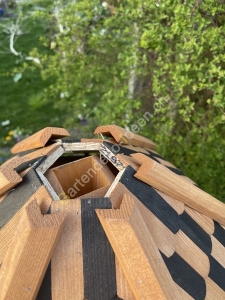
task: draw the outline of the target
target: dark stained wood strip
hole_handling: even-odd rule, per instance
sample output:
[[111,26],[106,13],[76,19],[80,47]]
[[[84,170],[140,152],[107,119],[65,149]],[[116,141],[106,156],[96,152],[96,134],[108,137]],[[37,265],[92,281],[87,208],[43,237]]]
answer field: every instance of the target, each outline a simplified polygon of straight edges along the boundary
[[47,269],[41,285],[37,296],[36,300],[52,300],[51,280],[51,262],[50,262]]
[[225,268],[217,261],[210,255],[209,257],[210,263],[210,269],[209,278],[211,278],[224,292],[225,290]]
[[128,166],[122,176],[120,182],[142,202],[157,218],[175,234],[179,231],[180,227],[180,221],[178,213],[150,186],[134,177],[135,171],[132,167]]
[[214,232],[213,234],[216,239],[225,247],[225,231],[223,227],[217,222],[214,221],[214,225],[215,227]]
[[96,214],[95,209],[99,208],[102,209],[108,209],[112,207],[109,198],[93,198],[91,199],[83,199],[81,202],[82,230],[83,258],[84,286],[84,298],[90,300],[112,300],[116,295],[116,282],[115,259],[114,253],[104,231]]

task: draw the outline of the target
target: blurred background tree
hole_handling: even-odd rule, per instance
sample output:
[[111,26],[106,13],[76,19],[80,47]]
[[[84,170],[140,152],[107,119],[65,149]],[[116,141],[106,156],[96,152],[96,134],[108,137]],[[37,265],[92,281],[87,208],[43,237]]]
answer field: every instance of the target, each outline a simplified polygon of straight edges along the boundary
[[[29,3],[20,1],[15,13],[14,24],[19,17],[24,27],[22,35],[17,34],[16,50],[22,54],[17,57],[13,53],[1,54],[1,86],[0,120],[10,120],[10,125],[4,126],[1,135],[5,142],[9,131],[18,127],[23,134],[30,133],[46,126],[65,126],[70,129],[76,128],[80,120],[88,120],[87,132],[91,132],[98,124],[115,124],[129,128],[133,124],[146,112],[152,113],[152,117],[146,125],[142,127],[140,133],[149,137],[157,142],[159,152],[172,162],[201,186],[206,191],[225,201],[225,179],[223,175],[225,167],[225,143],[224,134],[225,113],[224,106],[225,56],[224,52],[225,30],[225,0],[187,1],[158,0],[145,2],[140,0],[110,1],[40,1]],[[10,34],[2,30],[1,37],[5,48],[9,49]]]

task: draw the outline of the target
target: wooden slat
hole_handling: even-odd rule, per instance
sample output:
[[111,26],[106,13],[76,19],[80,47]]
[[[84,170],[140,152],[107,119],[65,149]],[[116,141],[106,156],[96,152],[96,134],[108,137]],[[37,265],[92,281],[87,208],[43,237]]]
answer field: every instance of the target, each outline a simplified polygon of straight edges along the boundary
[[143,219],[147,226],[151,234],[158,249],[164,253],[168,258],[174,253],[176,245],[176,238],[174,234],[143,204],[126,188],[123,184],[119,182],[108,196],[109,196],[111,201],[114,208],[119,209],[122,201],[126,201],[128,195],[132,198],[139,210],[141,214]]
[[130,165],[133,169],[137,171],[139,169],[140,165],[135,159],[129,156],[121,154],[117,154],[116,157],[122,162],[125,167],[126,165],[126,167]]
[[212,235],[211,234],[212,246],[212,251],[211,255],[225,268],[225,247]]
[[149,299],[157,300],[162,299],[181,299],[179,294],[158,250],[140,213],[133,201],[133,199],[128,196],[122,204],[120,210],[96,210],[96,212],[102,225],[113,248],[120,265],[124,273],[134,295],[136,299],[140,299],[144,300]]
[[59,146],[61,147],[59,147],[50,155],[37,167],[37,171],[38,171],[44,174],[57,160],[60,157],[64,154],[64,150],[63,147]]
[[73,152],[95,152],[99,151],[101,144],[102,143],[96,142],[84,142],[82,143],[62,143],[62,147],[63,147],[66,153]]
[[118,143],[131,145],[140,147],[145,148],[155,149],[156,148],[156,144],[152,141],[148,139],[136,134],[126,130],[125,129],[115,125],[109,125],[105,126],[101,126],[97,127],[94,133],[97,134],[102,134],[106,136],[113,136],[113,137]]
[[0,196],[10,190],[22,181],[22,177],[14,170],[16,168],[23,163],[26,162],[26,159],[21,157],[16,157],[11,159],[5,163],[0,167]]
[[135,176],[137,178],[170,196],[182,202],[188,206],[198,211],[212,219],[224,225],[225,225],[225,204],[221,202],[212,196],[208,194],[182,178],[143,154],[132,154],[133,157],[142,164]]
[[48,210],[51,204],[52,200],[48,192],[44,186],[41,186],[28,200],[18,211],[13,217],[0,231],[0,264],[2,263],[7,252],[9,246],[14,235],[19,222],[26,208],[32,201],[36,200],[43,214],[47,213]]
[[187,236],[180,230],[176,235],[176,251],[190,266],[204,278],[208,276],[210,268],[210,265],[208,256]]
[[24,151],[25,151],[42,147],[44,147],[49,140],[59,139],[65,137],[69,136],[69,134],[65,129],[61,128],[49,127],[47,127],[32,135],[18,143],[10,150],[14,154]]
[[209,235],[213,234],[214,230],[214,223],[212,219],[201,213],[188,207],[189,206],[185,206],[185,210],[192,219],[196,221]]
[[37,150],[35,150],[31,152],[25,154],[21,154],[19,155],[27,160],[31,160],[40,157],[45,156],[49,156],[54,153],[57,149],[61,147],[61,143],[58,142],[48,146],[46,146]]
[[81,206],[80,199],[77,200],[73,200],[63,203],[63,201],[53,201],[51,208],[51,212],[53,213],[58,211],[63,212],[67,215],[62,233],[56,247],[51,260],[52,284],[52,300],[79,299],[84,299],[84,285],[83,270],[82,237],[81,214]]
[[57,241],[62,229],[65,216],[63,213],[57,213],[50,215],[42,215],[36,201],[34,201],[27,206],[15,234],[0,270],[0,278],[1,300],[17,299],[30,300],[36,297]]
[[116,272],[117,290],[117,296],[122,299],[125,300],[135,300],[135,298],[131,290],[128,282],[118,261],[119,260],[115,259],[116,268]]
[[205,300],[224,300],[225,298],[225,292],[212,280],[208,277],[205,279],[206,283],[206,295]]

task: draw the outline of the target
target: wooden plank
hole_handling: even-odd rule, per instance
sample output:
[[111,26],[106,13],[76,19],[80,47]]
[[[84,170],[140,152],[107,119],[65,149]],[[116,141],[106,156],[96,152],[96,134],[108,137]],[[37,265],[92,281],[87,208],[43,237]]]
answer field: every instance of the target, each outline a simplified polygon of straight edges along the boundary
[[[23,204],[23,206],[17,208],[17,212],[15,214],[10,220],[0,231],[0,265],[3,261],[11,241],[14,235],[19,222],[26,208],[32,201],[36,200],[39,206],[42,213],[46,214],[51,204],[52,200],[48,192],[44,186],[40,186],[34,194],[30,196],[28,200]],[[15,198],[15,202],[20,199]],[[13,206],[16,206],[16,203],[13,203]]]
[[182,202],[188,206],[198,211],[212,219],[224,225],[225,225],[225,204],[195,186],[169,170],[148,157],[142,154],[132,154],[132,158],[133,157],[138,160],[142,164],[135,176],[137,178],[170,196]]
[[113,299],[116,295],[116,280],[115,261],[115,257],[112,249],[104,231],[95,212],[96,209],[107,209],[111,208],[111,204],[109,198],[96,198],[94,199],[85,199],[81,201],[82,229],[83,266],[84,278],[84,299],[93,300],[99,299],[97,300]]
[[126,155],[121,154],[117,154],[116,156],[125,167],[127,167],[129,165],[135,170],[137,171],[139,169],[140,165],[134,158]]
[[57,149],[61,147],[61,143],[57,142],[51,145],[47,146],[46,146],[37,150],[25,152],[26,153],[20,153],[19,156],[25,158],[27,160],[31,160],[39,157],[46,156],[48,157],[49,156],[54,153]]
[[211,235],[212,245],[212,251],[211,255],[225,268],[225,248],[215,237]]
[[82,232],[81,215],[81,202],[79,198],[75,200],[65,201],[54,201],[51,206],[51,213],[59,211],[65,213],[67,216],[63,229],[51,260],[52,296],[52,300],[63,300],[84,299],[84,289],[83,266]]
[[204,278],[208,276],[210,269],[210,265],[208,256],[186,235],[180,230],[176,235],[176,251],[190,266]]
[[1,298],[2,300],[15,299],[21,299],[25,300],[35,299],[46,271],[53,251],[62,229],[65,218],[64,214],[59,212],[51,215],[42,215],[36,201],[32,201],[26,208],[16,231],[15,234],[0,270],[0,278]]
[[14,154],[29,150],[38,148],[43,147],[47,144],[48,141],[57,139],[69,136],[69,134],[65,129],[61,128],[49,127],[47,127],[32,135],[18,143],[10,150]]
[[131,290],[128,282],[125,276],[117,258],[115,259],[116,271],[117,291],[117,296],[122,299],[125,300],[135,300],[135,298]]
[[140,299],[144,300],[149,299],[157,300],[162,299],[181,299],[179,294],[158,250],[150,233],[136,205],[131,197],[127,197],[123,202],[119,210],[95,210],[112,246],[121,267],[136,299]]
[[16,168],[23,163],[27,161],[25,160],[27,159],[19,157],[15,157],[4,163],[0,168],[0,196],[10,190],[22,181],[22,177],[19,175],[15,169]]
[[143,204],[122,184],[119,182],[108,196],[109,196],[111,201],[114,208],[119,209],[122,201],[126,201],[128,195],[132,198],[139,210],[151,234],[158,249],[162,252],[168,257],[169,257],[174,253],[176,245],[176,237],[158,218]]
[[205,279],[206,283],[206,295],[205,300],[224,300],[225,298],[225,291],[224,291],[212,280],[208,277]]
[[[119,171],[123,170],[125,167],[125,166],[119,159],[105,144],[101,144],[100,149],[100,154],[113,164]],[[119,147],[119,145],[116,145],[116,147]]]
[[194,210],[187,206],[185,206],[185,210],[192,219],[196,221],[199,225],[200,226],[210,235],[214,233],[214,223],[212,219],[201,213],[195,210]]
[[97,142],[88,142],[90,143],[85,142],[81,142],[79,143],[62,143],[62,147],[64,148],[65,153],[76,152],[94,152],[99,151],[101,143]]
[[50,155],[37,167],[37,171],[38,171],[44,174],[57,160],[57,159],[63,155],[64,151],[64,150],[61,146],[59,147]]
[[102,134],[105,136],[112,136],[118,143],[131,145],[140,147],[145,148],[155,149],[156,148],[156,144],[152,141],[148,139],[136,134],[126,130],[125,129],[115,125],[108,125],[106,126],[101,126],[97,127],[94,133],[95,134]]

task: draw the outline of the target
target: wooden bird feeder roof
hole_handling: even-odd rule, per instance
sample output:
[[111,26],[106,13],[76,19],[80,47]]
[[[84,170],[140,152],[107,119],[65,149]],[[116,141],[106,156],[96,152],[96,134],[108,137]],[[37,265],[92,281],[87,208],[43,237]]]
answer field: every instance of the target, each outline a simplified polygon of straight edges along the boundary
[[32,299],[43,300],[152,300],[166,299],[175,300],[187,300],[194,299],[220,300],[225,299],[225,205],[199,188],[196,184],[173,165],[156,152],[156,144],[147,138],[129,132],[115,125],[99,126],[95,131],[98,136],[92,139],[68,140],[69,133],[65,129],[48,127],[20,142],[12,148],[12,153],[16,155],[0,167],[0,300],[28,300]]

